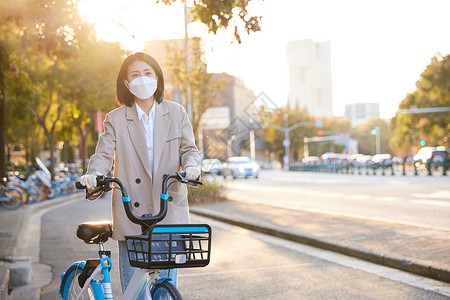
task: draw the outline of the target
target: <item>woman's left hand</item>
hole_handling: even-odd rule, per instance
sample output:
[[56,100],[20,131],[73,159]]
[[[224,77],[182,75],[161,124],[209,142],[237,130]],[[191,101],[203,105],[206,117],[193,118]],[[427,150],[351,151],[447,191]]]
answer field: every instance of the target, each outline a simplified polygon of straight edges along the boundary
[[186,172],[186,178],[189,180],[197,180],[199,177],[201,173],[201,171],[200,167],[187,167],[183,170]]

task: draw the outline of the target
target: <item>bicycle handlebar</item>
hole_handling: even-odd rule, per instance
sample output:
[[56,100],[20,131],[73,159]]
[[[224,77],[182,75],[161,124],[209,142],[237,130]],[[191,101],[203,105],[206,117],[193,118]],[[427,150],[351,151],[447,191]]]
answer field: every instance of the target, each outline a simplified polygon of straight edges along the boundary
[[[135,215],[132,209],[130,198],[124,186],[120,180],[113,177],[97,176],[97,186],[98,188],[86,195],[86,199],[100,191],[106,192],[112,189],[109,183],[117,183],[122,194],[122,198],[126,214],[130,221],[141,226],[143,232],[164,218],[167,213],[167,201],[170,201],[167,192],[169,186],[174,182],[179,182],[189,184],[203,185],[203,182],[196,180],[190,180],[185,177],[187,173],[183,172],[178,172],[173,174],[167,174],[163,176],[162,189],[160,200],[160,210],[158,214],[154,216],[150,214],[144,214],[143,216],[139,217]],[[86,189],[86,187],[79,182],[75,182],[76,189]],[[170,179],[174,179],[173,181],[169,182]]]

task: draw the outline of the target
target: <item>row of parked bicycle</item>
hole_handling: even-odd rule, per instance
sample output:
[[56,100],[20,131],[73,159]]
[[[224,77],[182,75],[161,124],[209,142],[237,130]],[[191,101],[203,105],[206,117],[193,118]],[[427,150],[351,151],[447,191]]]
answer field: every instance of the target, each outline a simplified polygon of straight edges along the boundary
[[397,157],[393,157],[389,154],[378,154],[373,156],[360,154],[354,155],[339,154],[328,152],[319,157],[313,156],[305,158],[299,163],[292,164],[289,170],[296,171],[325,172],[340,173],[375,174],[380,173],[384,176],[386,172],[394,175],[400,171],[404,176],[408,172],[417,175],[425,172],[429,175],[440,171],[445,176],[450,166],[448,153],[443,152],[448,155],[436,155],[427,159],[423,159],[417,156],[411,156],[403,158]]
[[0,178],[0,184],[1,190],[0,199],[0,203],[5,209],[14,210],[24,205],[40,202],[48,199],[52,199],[64,195],[77,192],[75,186],[75,182],[78,181],[80,175],[76,172],[67,169],[61,171],[55,176],[55,180],[51,180],[50,172],[46,169],[38,169],[35,167],[28,167],[24,175],[16,171],[9,171],[6,178]]

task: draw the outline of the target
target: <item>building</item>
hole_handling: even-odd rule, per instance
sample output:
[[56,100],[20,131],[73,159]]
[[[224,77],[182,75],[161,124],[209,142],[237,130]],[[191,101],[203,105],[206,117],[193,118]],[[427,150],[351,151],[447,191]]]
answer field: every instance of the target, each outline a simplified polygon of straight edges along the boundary
[[287,59],[289,67],[289,96],[288,103],[291,108],[306,109],[310,115],[317,117],[333,117],[332,96],[331,69],[331,55],[330,42],[317,43],[308,39],[288,42],[287,49]]
[[250,114],[245,110],[256,98],[254,92],[246,87],[242,80],[234,76],[222,73],[224,74],[213,74],[213,82],[221,86],[219,93],[210,96],[214,98],[214,106],[205,111],[202,117],[201,123],[203,135],[202,139],[205,158],[218,158],[225,161],[226,157],[244,155],[250,156],[250,144],[257,141],[251,135],[251,125]]
[[[214,86],[213,91],[208,94],[209,102],[212,106],[203,113],[200,124],[201,129],[198,144],[205,158],[217,158],[224,160],[230,156],[245,155],[249,156],[251,139],[250,126],[250,118],[245,109],[255,100],[256,96],[251,90],[247,88],[242,80],[229,74],[221,73],[223,74],[212,74],[211,86]],[[154,57],[159,63],[164,72],[165,84],[165,98],[176,102],[186,106],[185,99],[181,93],[173,83],[169,70],[174,68],[174,62],[179,61],[183,61],[186,45],[184,39],[174,39],[170,40],[148,41],[144,51]],[[188,42],[189,48],[189,59],[201,57],[202,41],[200,38],[190,38]],[[184,66],[180,66],[180,71],[183,72]]]
[[365,123],[369,120],[373,118],[379,117],[379,103],[355,103],[353,104],[349,104],[345,106],[344,118],[350,119],[353,128]]

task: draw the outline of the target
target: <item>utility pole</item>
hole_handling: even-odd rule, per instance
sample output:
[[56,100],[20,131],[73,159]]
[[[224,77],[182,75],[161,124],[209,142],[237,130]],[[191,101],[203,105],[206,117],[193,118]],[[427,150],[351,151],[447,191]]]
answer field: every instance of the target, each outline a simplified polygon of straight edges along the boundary
[[[185,35],[185,39],[186,71],[188,76],[187,77],[189,81],[190,66],[189,49],[188,27],[189,20],[187,0],[184,0],[184,15]],[[189,118],[192,123],[192,102],[191,95],[190,82],[187,82],[186,98],[187,111]]]
[[380,127],[378,126],[373,127],[375,128],[376,132],[376,154],[380,154],[381,153],[380,148]]

